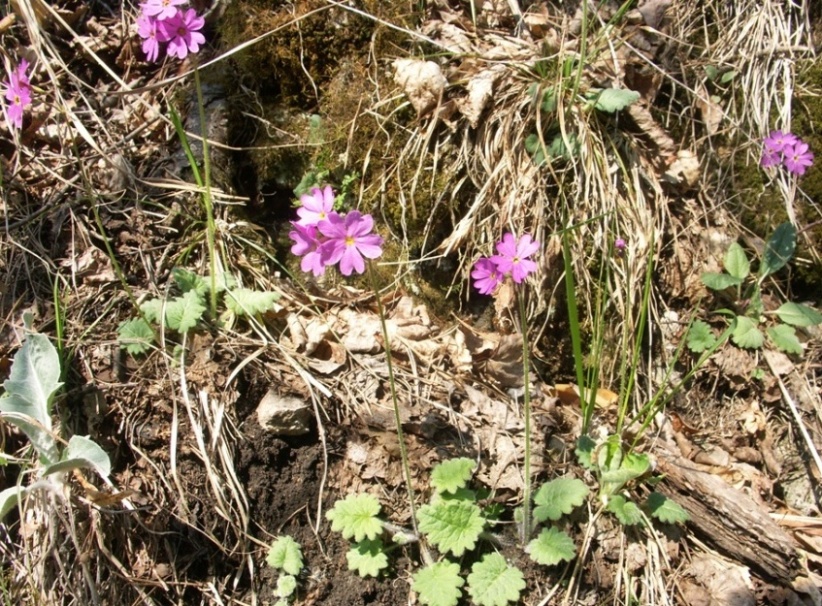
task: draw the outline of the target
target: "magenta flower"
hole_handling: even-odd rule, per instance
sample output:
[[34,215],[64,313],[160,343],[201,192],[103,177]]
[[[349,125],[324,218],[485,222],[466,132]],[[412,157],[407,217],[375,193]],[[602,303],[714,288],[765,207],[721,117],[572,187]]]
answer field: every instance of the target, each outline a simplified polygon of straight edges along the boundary
[[787,169],[792,173],[798,175],[803,175],[808,167],[813,165],[814,155],[809,149],[808,144],[798,139],[794,144],[786,146],[783,150],[784,158],[784,163]]
[[22,128],[25,107],[31,104],[31,86],[26,72],[28,68],[28,63],[24,58],[16,68],[12,71],[6,84],[6,89],[5,98],[9,103],[6,109],[7,117],[10,123],[18,129]]
[[297,209],[297,213],[300,218],[297,223],[301,225],[316,225],[321,221],[326,220],[333,209],[335,196],[331,187],[327,185],[322,191],[318,188],[313,188],[310,195],[305,194],[300,197],[301,207]]
[[305,272],[312,272],[315,276],[319,276],[323,274],[325,270],[325,265],[321,251],[321,244],[316,226],[304,226],[292,221],[294,230],[288,233],[289,237],[295,242],[291,249],[292,254],[303,257],[301,261],[301,269]]
[[520,283],[531,273],[536,272],[537,264],[528,258],[539,250],[539,243],[533,240],[529,234],[525,234],[517,241],[512,233],[506,233],[496,247],[498,254],[489,258],[496,266],[498,271],[502,274],[511,276],[515,283]]
[[163,30],[168,40],[167,52],[171,56],[175,56],[182,60],[190,53],[197,53],[201,44],[205,44],[205,37],[199,31],[204,27],[205,21],[203,17],[198,16],[194,9],[188,9],[184,11],[178,10],[174,16],[158,23],[158,30]]
[[784,132],[780,130],[773,130],[764,140],[765,153],[770,152],[782,152],[787,146],[792,145],[799,141],[799,138],[795,135],[789,132]]
[[478,259],[470,276],[475,280],[474,285],[480,294],[487,295],[493,294],[498,286],[503,280],[504,276],[499,271],[496,264],[490,259],[485,257]]
[[763,150],[763,154],[760,163],[761,166],[767,168],[779,165],[782,161],[782,152],[778,151],[770,150],[767,147]]
[[160,42],[165,42],[169,39],[165,28],[158,27],[159,22],[156,18],[143,14],[137,19],[138,34],[143,40],[142,49],[145,54],[148,61],[154,62],[159,58],[160,50]]
[[178,13],[177,6],[185,4],[188,0],[148,0],[141,4],[142,15],[155,18],[156,20],[161,21],[174,18]]
[[383,240],[379,235],[371,233],[373,226],[373,218],[369,214],[363,215],[358,211],[354,210],[349,212],[344,218],[332,211],[328,215],[327,219],[317,225],[318,231],[328,239],[321,244],[321,252],[325,266],[340,263],[340,272],[347,277],[354,271],[360,274],[364,273],[365,269],[364,257],[371,259],[379,257],[382,253],[381,247]]

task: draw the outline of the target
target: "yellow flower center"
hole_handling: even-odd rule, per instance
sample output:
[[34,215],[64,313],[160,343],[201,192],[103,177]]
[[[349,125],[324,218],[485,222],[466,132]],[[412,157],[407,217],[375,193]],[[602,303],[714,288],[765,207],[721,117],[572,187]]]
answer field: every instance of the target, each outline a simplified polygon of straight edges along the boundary
[[345,242],[346,246],[352,246],[355,244],[355,240],[350,236],[348,236],[345,238]]

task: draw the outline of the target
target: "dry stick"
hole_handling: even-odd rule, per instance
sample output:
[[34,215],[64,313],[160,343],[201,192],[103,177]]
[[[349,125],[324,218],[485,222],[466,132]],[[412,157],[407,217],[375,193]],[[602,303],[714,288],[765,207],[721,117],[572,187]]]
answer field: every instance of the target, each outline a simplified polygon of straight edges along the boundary
[[522,546],[526,545],[530,536],[531,524],[531,403],[529,383],[530,357],[530,351],[527,334],[527,323],[524,294],[521,290],[517,295],[519,306],[522,340],[524,392],[524,431],[525,435],[523,512],[522,531]]

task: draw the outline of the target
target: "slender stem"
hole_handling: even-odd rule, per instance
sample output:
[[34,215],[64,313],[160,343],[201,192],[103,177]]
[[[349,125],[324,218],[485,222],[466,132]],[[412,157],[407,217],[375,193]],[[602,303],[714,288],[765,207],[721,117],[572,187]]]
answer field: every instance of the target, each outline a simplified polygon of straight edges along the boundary
[[385,314],[373,266],[368,262],[368,274],[377,303],[378,310],[383,336],[388,373],[390,389],[396,426],[396,430],[403,468],[403,472],[407,490],[412,524],[415,534],[419,536],[416,517],[415,494],[413,489],[409,463],[402,424],[392,362],[392,357],[390,341]]
[[524,422],[525,442],[524,465],[524,486],[523,505],[522,538],[523,546],[527,543],[530,536],[531,522],[531,408],[529,379],[530,363],[530,351],[527,332],[527,323],[524,293],[521,291],[517,293],[519,304],[519,310],[521,323],[524,390],[523,394],[524,402]]

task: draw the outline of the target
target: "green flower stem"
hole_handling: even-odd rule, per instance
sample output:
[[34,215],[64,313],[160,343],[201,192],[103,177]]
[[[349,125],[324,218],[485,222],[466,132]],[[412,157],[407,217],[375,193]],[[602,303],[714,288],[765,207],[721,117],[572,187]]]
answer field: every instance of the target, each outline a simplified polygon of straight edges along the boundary
[[527,322],[524,295],[522,291],[517,293],[521,325],[523,363],[524,397],[524,430],[525,434],[524,473],[523,515],[522,526],[522,544],[526,545],[530,537],[531,523],[531,406],[529,381],[530,359],[530,350],[527,333]]
[[390,341],[385,314],[375,273],[371,264],[368,262],[368,274],[377,303],[378,311],[383,335],[390,389],[396,426],[396,430],[409,502],[412,525],[415,533],[419,537],[417,525],[415,499],[415,494],[413,489],[409,463],[402,424],[392,362],[392,357]]

